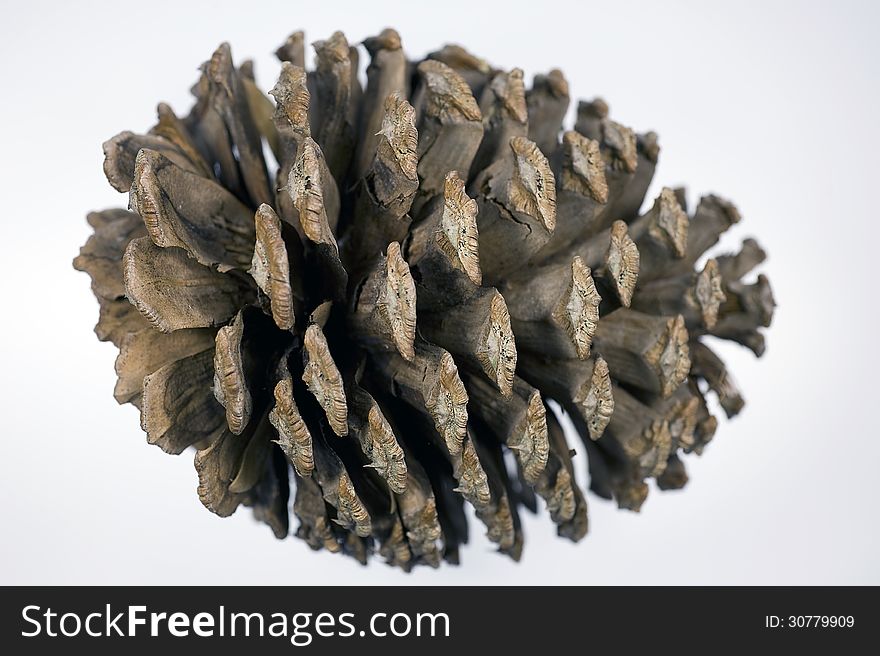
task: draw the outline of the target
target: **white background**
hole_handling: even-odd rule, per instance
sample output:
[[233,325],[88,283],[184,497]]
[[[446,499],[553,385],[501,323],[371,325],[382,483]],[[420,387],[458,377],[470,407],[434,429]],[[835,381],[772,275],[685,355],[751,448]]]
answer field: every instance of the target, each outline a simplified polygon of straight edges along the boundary
[[[643,2],[562,3],[414,2],[152,2],[4,2],[0,19],[0,145],[2,308],[0,327],[0,500],[0,584],[106,583],[113,584],[500,583],[878,584],[878,479],[877,304],[878,80],[877,10],[868,2]],[[223,39],[231,41],[236,58],[253,57],[261,87],[270,89],[279,68],[271,54],[288,33],[303,27],[310,42],[341,28],[354,43],[388,25],[397,27],[411,56],[423,54],[449,41],[461,43],[501,67],[522,66],[527,75],[563,66],[575,97],[604,96],[617,120],[641,130],[656,129],[663,147],[657,185],[687,183],[692,197],[713,191],[735,200],[745,218],[731,237],[755,235],[772,256],[763,269],[770,275],[779,306],[762,360],[733,345],[722,350],[749,403],[740,418],[722,425],[704,457],[687,459],[692,481],[682,493],[652,493],[638,516],[590,495],[591,533],[577,546],[557,538],[546,515],[528,521],[525,556],[519,565],[495,554],[477,526],[461,566],[404,575],[377,562],[366,568],[339,556],[312,552],[296,538],[278,542],[244,510],[224,521],[204,510],[196,496],[191,453],[174,458],[146,444],[135,409],[112,400],[114,347],[97,341],[91,331],[98,313],[86,276],[69,265],[87,236],[86,211],[127,203],[102,179],[100,143],[122,129],[146,130],[161,99],[185,114],[197,67]]]

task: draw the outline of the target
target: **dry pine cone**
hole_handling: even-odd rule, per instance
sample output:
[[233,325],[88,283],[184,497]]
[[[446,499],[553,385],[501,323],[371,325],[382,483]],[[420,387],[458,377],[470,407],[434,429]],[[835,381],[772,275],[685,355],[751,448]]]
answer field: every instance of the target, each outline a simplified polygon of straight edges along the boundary
[[[406,570],[419,563],[456,562],[469,533],[463,504],[470,503],[498,550],[518,559],[523,548],[520,509],[536,510],[540,496],[561,536],[577,541],[587,532],[587,508],[557,411],[568,413],[581,438],[593,493],[638,511],[654,477],[660,489],[681,488],[688,479],[680,455],[702,450],[717,428],[703,395],[710,389],[730,417],[744,404],[721,361],[700,338],[707,334],[739,342],[760,356],[774,304],[767,280],[741,281],[766,255],[752,239],[739,252],[702,262],[702,256],[740,216],[730,202],[707,195],[688,217],[682,190],[664,189],[645,213],[639,213],[660,153],[655,133],[637,134],[608,118],[608,106],[600,99],[578,104],[575,130],[562,131],[570,91],[560,70],[537,76],[526,90],[521,69],[501,71],[457,46],[447,46],[417,63],[408,60],[394,29],[362,42],[370,58],[365,87],[356,76],[359,52],[340,32],[315,43],[316,67],[306,72],[303,35],[295,32],[277,52],[283,67],[269,98],[256,86],[250,61],[236,68],[226,43],[202,67],[191,112],[182,118],[160,103],[157,124],[145,135],[124,132],[104,143],[106,176],[114,188],[129,195],[129,208],[91,213],[93,232],[74,265],[89,274],[101,309],[96,335],[118,346],[116,400],[138,406],[148,442],[176,455],[194,446],[199,498],[210,511],[228,517],[243,503],[281,539],[289,535],[289,508],[299,522],[295,532],[313,548],[342,551],[365,563],[371,552]],[[270,176],[266,144],[279,164]]]

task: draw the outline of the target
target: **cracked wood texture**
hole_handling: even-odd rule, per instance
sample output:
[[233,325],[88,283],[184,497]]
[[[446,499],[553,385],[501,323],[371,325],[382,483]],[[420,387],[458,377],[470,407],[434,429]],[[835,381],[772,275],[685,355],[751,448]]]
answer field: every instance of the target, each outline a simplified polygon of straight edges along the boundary
[[[710,410],[716,403],[729,418],[744,410],[744,397],[710,338],[734,341],[761,355],[776,303],[767,277],[751,273],[767,256],[753,237],[732,254],[712,251],[723,233],[742,219],[733,203],[706,194],[689,214],[684,189],[665,187],[648,199],[661,157],[658,136],[617,123],[603,98],[573,102],[568,81],[558,68],[528,78],[520,68],[500,68],[458,45],[447,45],[419,60],[410,59],[399,32],[389,28],[356,44],[339,31],[312,43],[295,31],[274,51],[282,64],[277,81],[260,80],[251,61],[236,62],[230,44],[222,43],[200,68],[188,113],[159,103],[156,125],[115,135],[104,143],[104,175],[128,207],[89,213],[92,233],[73,265],[88,274],[100,308],[96,336],[117,346],[115,400],[138,407],[147,442],[170,454],[193,453],[199,500],[221,518],[245,506],[280,539],[292,533],[317,548],[403,568],[459,562],[469,534],[467,505],[497,551],[519,561],[527,545],[521,512],[544,508],[559,537],[578,542],[589,528],[586,489],[633,512],[644,508],[650,489],[680,489],[687,484],[686,455],[703,453],[719,426]],[[577,435],[564,431],[560,413],[569,417]],[[573,126],[564,120],[570,107],[577,108]]]

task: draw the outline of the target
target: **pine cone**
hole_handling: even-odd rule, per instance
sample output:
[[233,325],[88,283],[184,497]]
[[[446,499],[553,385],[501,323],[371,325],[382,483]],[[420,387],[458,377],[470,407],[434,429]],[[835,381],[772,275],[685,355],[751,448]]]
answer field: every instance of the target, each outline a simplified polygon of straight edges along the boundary
[[[303,34],[295,33],[277,52],[283,68],[269,99],[256,86],[251,62],[235,68],[228,44],[221,45],[201,70],[192,111],[183,119],[160,103],[157,123],[147,134],[121,133],[104,144],[106,176],[113,187],[129,194],[129,210],[111,209],[88,216],[95,231],[73,264],[90,275],[101,310],[96,335],[118,346],[116,400],[138,406],[148,442],[176,455],[194,446],[199,500],[220,517],[246,504],[280,538],[287,537],[290,478],[295,482],[296,533],[313,548],[348,553],[364,563],[371,552],[407,570],[419,563],[456,562],[469,533],[463,504],[470,503],[497,549],[518,560],[524,545],[519,511],[543,499],[559,534],[577,542],[587,532],[587,506],[557,413],[569,414],[588,458],[590,490],[626,509],[639,510],[653,476],[660,489],[681,488],[688,480],[680,455],[701,452],[717,428],[703,395],[711,388],[729,417],[744,405],[723,363],[701,339],[705,334],[735,341],[761,355],[774,304],[767,278],[741,281],[766,255],[751,239],[736,253],[702,261],[702,256],[740,216],[732,204],[715,196],[704,197],[689,218],[682,190],[663,189],[648,211],[639,213],[660,152],[655,133],[637,134],[610,119],[604,101],[580,102],[574,131],[561,130],[570,94],[561,71],[538,75],[526,90],[521,69],[501,71],[456,46],[447,46],[415,64],[406,58],[397,32],[389,29],[362,43],[371,57],[364,88],[356,75],[359,53],[340,32],[315,43],[316,68],[304,70]],[[268,173],[266,144],[279,164],[274,178]]]

